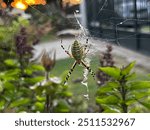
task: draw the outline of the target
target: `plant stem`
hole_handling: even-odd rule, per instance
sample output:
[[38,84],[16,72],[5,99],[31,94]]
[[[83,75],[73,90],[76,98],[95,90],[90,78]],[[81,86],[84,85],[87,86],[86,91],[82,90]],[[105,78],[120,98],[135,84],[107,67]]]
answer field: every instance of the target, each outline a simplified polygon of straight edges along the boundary
[[21,73],[21,77],[25,76],[24,75],[24,67],[23,58],[20,54],[19,59],[20,67]]
[[126,100],[126,92],[125,85],[126,81],[124,80],[124,76],[120,81],[121,88],[120,89],[122,90],[120,90],[122,98],[122,105],[121,103],[123,111],[125,113],[127,113],[127,106],[125,102]]
[[49,73],[50,72],[46,71],[45,76],[47,83],[49,80]]
[[45,112],[49,113],[50,111],[50,98],[49,94],[46,94],[46,98],[45,107],[46,107]]
[[[51,111],[52,103],[51,102],[51,98],[48,92],[48,90],[46,90],[46,97],[45,108],[45,112],[50,113]],[[45,73],[45,77],[47,83],[49,80],[49,72],[47,71]]]
[[48,94],[46,94],[46,98],[45,107],[45,112],[48,113],[52,113],[53,111],[52,105],[53,107],[52,102],[52,97]]

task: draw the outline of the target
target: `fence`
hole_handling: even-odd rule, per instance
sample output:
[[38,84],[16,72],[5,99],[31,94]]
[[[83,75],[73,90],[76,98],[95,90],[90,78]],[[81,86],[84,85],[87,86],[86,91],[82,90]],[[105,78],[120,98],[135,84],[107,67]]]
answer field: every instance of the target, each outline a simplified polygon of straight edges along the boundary
[[87,14],[88,28],[91,34],[97,37],[98,37],[112,41],[115,43],[119,43],[123,46],[146,53],[150,53],[150,0],[86,0]]

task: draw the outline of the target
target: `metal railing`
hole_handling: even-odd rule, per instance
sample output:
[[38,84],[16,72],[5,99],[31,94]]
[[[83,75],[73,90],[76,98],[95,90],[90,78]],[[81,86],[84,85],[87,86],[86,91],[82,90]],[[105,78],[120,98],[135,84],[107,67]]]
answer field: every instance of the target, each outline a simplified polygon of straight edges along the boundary
[[113,42],[118,42],[123,45],[140,51],[146,52],[150,52],[150,44],[149,46],[150,38],[150,9],[150,0],[86,0],[87,14],[87,24],[90,31],[92,35],[106,39],[114,39]]

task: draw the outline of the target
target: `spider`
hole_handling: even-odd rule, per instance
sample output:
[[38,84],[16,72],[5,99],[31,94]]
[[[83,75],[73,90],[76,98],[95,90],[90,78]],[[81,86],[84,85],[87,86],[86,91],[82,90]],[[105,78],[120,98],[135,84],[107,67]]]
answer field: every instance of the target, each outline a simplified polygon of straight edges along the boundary
[[[61,42],[61,46],[62,48],[70,57],[75,59],[75,61],[72,66],[66,77],[65,82],[64,80],[64,84],[67,82],[73,71],[76,65],[79,64],[79,65],[82,64],[90,73],[93,77],[95,81],[95,74],[87,64],[86,66],[86,62],[85,64],[84,60],[86,56],[89,51],[89,49],[87,47],[89,46],[85,45],[81,45],[81,43],[79,43],[76,39],[71,46],[71,53],[68,53],[70,52],[66,50],[62,44],[62,39]],[[86,45],[88,42],[88,38],[86,41]]]

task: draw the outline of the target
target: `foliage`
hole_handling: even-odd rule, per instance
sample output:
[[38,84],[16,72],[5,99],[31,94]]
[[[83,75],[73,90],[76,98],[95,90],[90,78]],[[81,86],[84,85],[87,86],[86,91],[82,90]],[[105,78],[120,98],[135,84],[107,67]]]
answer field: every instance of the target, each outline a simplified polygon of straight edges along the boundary
[[135,75],[135,73],[131,72],[135,64],[135,62],[133,62],[131,63],[125,67],[121,68],[122,69],[115,67],[100,67],[101,72],[102,71],[111,77],[112,79],[98,89],[97,92],[96,101],[98,105],[104,109],[103,113],[104,112],[121,112],[125,113],[130,112],[150,112],[150,108],[149,106],[148,99],[150,95],[150,81],[140,80],[133,80]]
[[43,77],[44,73],[44,69],[45,68],[40,65],[30,64],[25,68],[24,67],[25,72],[24,75],[21,75],[21,71],[19,67],[18,66],[19,64],[17,60],[14,60],[10,59],[5,61],[6,65],[7,66],[11,66],[11,69],[4,71],[0,73],[0,112],[85,112],[87,108],[86,103],[83,103],[83,102],[82,98],[77,99],[79,100],[74,99],[73,93],[69,90],[67,84],[66,86],[62,85],[61,78],[55,77],[49,77],[49,79],[47,79],[47,75]]
[[[43,82],[37,84],[30,88],[36,93],[34,93],[36,98],[41,100],[38,101],[37,99],[39,105],[40,104],[41,104],[40,107],[41,105],[40,109],[42,106],[42,111],[39,112],[70,112],[71,105],[70,107],[69,103],[69,99],[72,97],[72,93],[69,91],[68,90],[68,86],[62,86],[61,83],[61,79],[60,79],[57,77],[53,77],[48,81],[44,80]],[[37,108],[33,108],[35,109],[36,112],[37,110]]]
[[[22,48],[19,48],[19,50],[14,52],[14,54],[19,55],[14,58],[8,58],[10,59],[5,58],[4,62],[2,64],[8,69],[4,70],[1,70],[0,75],[0,111],[3,112],[72,112],[73,108],[71,107],[75,107],[81,104],[82,104],[82,101],[78,104],[73,101],[75,100],[72,100],[73,93],[68,90],[68,86],[63,86],[61,82],[61,79],[57,77],[53,77],[49,78],[48,72],[54,67],[54,61],[53,63],[49,56],[49,62],[44,60],[47,53],[45,53],[42,57],[43,66],[34,64],[29,62],[30,61],[25,59],[29,59],[31,51],[26,48],[26,43],[23,43]],[[80,106],[78,110],[79,111],[84,111],[82,110],[84,109],[80,110]],[[45,77],[44,75],[44,70],[46,73]],[[18,45],[16,48],[17,49]]]
[[[0,111],[3,112],[54,112],[68,112],[70,111],[70,107],[68,102],[67,101],[71,96],[72,98],[72,93],[67,90],[68,86],[62,86],[61,84],[61,80],[58,78],[50,78],[50,81],[44,81],[45,77],[43,76],[35,76],[34,73],[38,71],[42,71],[45,69],[39,65],[30,64],[26,69],[25,67],[26,77],[21,76],[21,71],[16,64],[16,61],[10,60],[5,62],[9,65],[13,66],[12,69],[5,71],[0,73],[0,101]],[[51,95],[49,104],[51,109],[50,111],[47,111],[46,107],[47,103],[46,98],[47,95]]]
[[[43,53],[41,60],[43,66],[30,62],[30,58],[32,57],[33,45],[36,37],[30,35],[29,27],[31,27],[29,21],[21,18],[22,17],[17,16],[12,19],[12,22],[10,16],[7,17],[5,13],[3,13],[3,17],[1,19],[3,22],[0,24],[4,25],[8,19],[9,23],[5,24],[8,26],[0,26],[0,51],[1,51],[0,55],[1,59],[0,74],[0,112],[76,112],[81,112],[86,111],[86,103],[83,103],[82,98],[76,102],[73,97],[73,93],[69,89],[67,85],[65,86],[61,84],[62,79],[58,77],[54,76],[50,77],[49,74],[51,70],[55,64],[55,51],[53,58],[46,52]],[[34,32],[33,35],[37,35]]]

